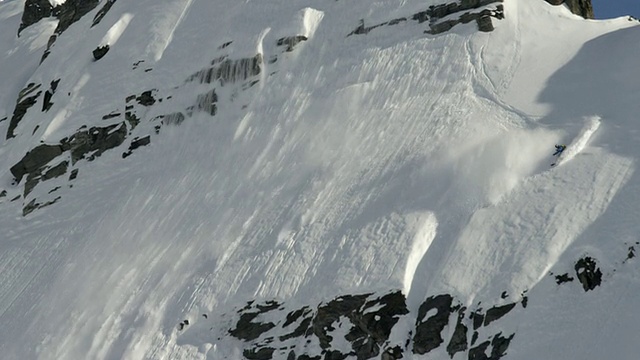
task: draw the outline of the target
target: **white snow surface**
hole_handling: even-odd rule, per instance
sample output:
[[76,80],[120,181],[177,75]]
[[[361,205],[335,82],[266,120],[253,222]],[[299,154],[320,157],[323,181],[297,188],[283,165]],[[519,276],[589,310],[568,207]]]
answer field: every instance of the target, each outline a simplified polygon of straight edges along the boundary
[[[184,319],[232,312],[254,298],[314,306],[340,295],[403,290],[413,312],[430,295],[449,293],[465,306],[514,302],[528,295],[530,305],[496,325],[506,334],[516,332],[505,359],[638,359],[640,271],[636,258],[626,260],[628,249],[639,241],[640,179],[637,175],[640,102],[640,26],[625,18],[590,22],[540,0],[505,0],[505,20],[494,20],[495,32],[479,33],[474,23],[459,25],[443,35],[425,35],[426,24],[409,21],[346,37],[361,23],[374,24],[413,14],[440,2],[432,0],[307,1],[118,0],[99,25],[90,27],[99,6],[57,38],[46,61],[38,63],[56,22],[45,19],[17,34],[24,0],[0,2],[0,120],[0,134],[4,137],[20,90],[33,81],[45,91],[52,80],[61,79],[49,112],[42,112],[40,99],[0,148],[0,208],[0,355],[1,359],[241,359],[242,344],[215,340],[229,325],[220,317],[217,330],[196,324],[185,333],[175,326]],[[139,113],[143,123],[132,132],[132,137],[151,133],[153,116],[187,109],[206,88],[184,80],[224,54],[236,59],[260,55],[264,58],[258,85],[241,91],[242,83],[215,88],[221,103],[216,116],[197,112],[178,126],[164,126],[151,144],[122,159],[129,142],[91,162],[79,161],[79,178],[69,183],[68,175],[39,184],[26,199],[10,200],[23,193],[23,183],[15,185],[9,168],[40,142],[53,144],[80,128],[110,124],[101,117],[115,110],[124,111],[126,96],[154,88],[166,100]],[[550,274],[572,273],[575,261],[585,255],[596,259],[603,273],[603,285],[587,293],[576,283],[558,286]],[[548,171],[554,144],[571,142],[560,166]],[[61,197],[55,204],[22,217],[22,208],[33,198],[46,201]],[[305,35],[308,39],[288,53],[275,44],[280,37]],[[109,43],[108,55],[96,63],[90,51]],[[442,349],[432,357],[404,354],[406,358],[450,358]]]

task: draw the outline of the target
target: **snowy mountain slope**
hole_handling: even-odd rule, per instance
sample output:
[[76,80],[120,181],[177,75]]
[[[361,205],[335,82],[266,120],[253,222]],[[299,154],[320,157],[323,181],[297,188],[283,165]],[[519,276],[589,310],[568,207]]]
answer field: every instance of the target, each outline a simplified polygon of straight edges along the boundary
[[[98,24],[91,27],[105,0],[58,36],[44,62],[38,64],[57,21],[47,17],[16,35],[24,0],[1,2],[2,51],[0,132],[8,133],[18,99],[40,93],[1,148],[0,225],[2,229],[0,308],[0,351],[8,358],[70,359],[313,358],[539,358],[634,359],[638,319],[633,310],[638,287],[636,206],[635,137],[637,23],[623,19],[590,22],[540,0],[483,4],[471,12],[504,7],[504,19],[493,19],[494,32],[478,32],[480,22],[457,24],[442,34],[429,34],[438,25],[468,11],[457,11],[439,18],[425,12],[438,1],[297,2],[115,1]],[[582,151],[558,168],[547,171],[553,143],[571,143],[580,133],[587,117],[600,115],[602,126]],[[108,52],[96,62],[91,52],[107,44]],[[47,89],[53,94],[47,111],[44,98]]]

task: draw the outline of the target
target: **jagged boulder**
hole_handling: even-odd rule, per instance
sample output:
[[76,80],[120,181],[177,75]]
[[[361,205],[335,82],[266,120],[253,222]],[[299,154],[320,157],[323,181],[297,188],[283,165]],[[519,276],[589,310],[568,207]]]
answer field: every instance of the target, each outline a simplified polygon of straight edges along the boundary
[[110,47],[107,43],[106,45],[97,47],[97,48],[93,50],[93,56],[95,61],[97,61],[104,57],[107,53],[109,51]]
[[593,290],[601,284],[602,276],[601,270],[597,266],[596,261],[590,257],[586,257],[578,260],[575,265],[575,269],[578,279],[583,286],[583,289],[586,291]]

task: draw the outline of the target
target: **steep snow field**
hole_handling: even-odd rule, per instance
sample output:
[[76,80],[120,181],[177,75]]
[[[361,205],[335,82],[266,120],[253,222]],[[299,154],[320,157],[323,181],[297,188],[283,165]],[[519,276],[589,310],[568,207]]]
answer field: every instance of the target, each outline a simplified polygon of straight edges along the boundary
[[[276,299],[294,304],[316,304],[342,294],[403,290],[413,311],[430,295],[450,293],[466,306],[502,303],[501,294],[507,292],[512,303],[527,295],[530,305],[499,324],[505,333],[517,331],[506,359],[637,359],[640,314],[637,310],[640,273],[636,259],[626,259],[628,248],[639,240],[640,180],[636,174],[639,141],[640,27],[625,18],[590,22],[542,1],[505,0],[505,20],[494,20],[495,32],[479,33],[474,23],[457,26],[443,35],[424,34],[427,25],[412,21],[374,29],[367,34],[347,36],[363,21],[374,24],[413,14],[439,2],[406,0],[360,2],[155,0],[117,1],[99,25],[89,28],[97,8],[59,36],[46,60],[38,65],[57,21],[44,19],[16,36],[24,0],[0,1],[0,118],[11,117],[17,95],[29,82],[47,84],[61,78],[49,112],[36,103],[0,150],[0,189],[8,192],[0,201],[0,352],[2,359],[219,359],[240,357],[240,344],[219,341],[205,328],[180,333],[176,325],[184,319],[231,312],[253,299]],[[235,60],[258,55],[264,60],[257,85],[230,84],[215,89],[220,102],[215,116],[196,112],[179,126],[164,126],[151,143],[122,160],[121,151],[104,152],[98,161],[79,161],[80,176],[70,184],[65,176],[38,185],[26,199],[11,201],[24,190],[8,170],[38,143],[55,143],[83,126],[107,125],[101,117],[115,110],[124,111],[126,96],[154,88],[165,101],[138,113],[143,122],[131,132],[138,137],[152,131],[151,118],[187,108],[209,87],[184,80],[224,54]],[[603,285],[586,293],[579,285],[558,286],[550,275],[572,272],[575,260],[586,255],[596,258],[603,273]],[[62,197],[54,204],[22,217],[22,207],[32,198],[51,200]],[[275,45],[280,37],[298,35],[308,37],[289,53]],[[560,166],[550,168],[554,143],[571,143]],[[90,52],[109,43],[110,51],[96,63]],[[406,353],[409,358],[450,358],[442,349],[425,357]],[[0,122],[3,138],[10,120]]]

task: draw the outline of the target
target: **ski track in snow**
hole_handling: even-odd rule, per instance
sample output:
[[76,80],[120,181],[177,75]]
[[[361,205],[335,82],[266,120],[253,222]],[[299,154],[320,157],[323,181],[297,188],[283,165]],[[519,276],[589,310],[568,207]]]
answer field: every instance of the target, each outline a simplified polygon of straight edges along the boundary
[[[8,359],[241,359],[244,344],[224,337],[231,326],[228,316],[249,300],[275,300],[312,306],[340,295],[402,289],[413,312],[427,296],[448,292],[466,306],[495,302],[505,290],[514,302],[530,290],[533,316],[515,315],[504,323],[504,333],[518,329],[512,356],[525,360],[547,346],[549,329],[562,328],[564,318],[544,316],[558,291],[543,281],[550,271],[598,248],[599,240],[585,235],[621,220],[633,230],[638,208],[619,199],[635,188],[635,156],[608,147],[621,139],[593,139],[601,120],[591,117],[567,149],[558,168],[546,171],[549,150],[566,134],[561,124],[575,119],[542,120],[553,106],[537,99],[548,79],[573,57],[585,41],[630,25],[623,20],[581,22],[564,8],[531,1],[515,0],[504,3],[507,14],[492,33],[477,33],[474,23],[459,26],[440,36],[424,35],[425,24],[410,21],[347,37],[363,19],[369,25],[413,14],[439,1],[299,2],[174,1],[144,0],[117,3],[100,25],[89,29],[92,15],[82,19],[58,38],[43,66],[36,65],[53,25],[44,21],[25,30],[18,39],[3,35],[19,26],[18,2],[0,2],[0,74],[6,83],[0,91],[0,117],[10,116],[18,93],[28,82],[47,84],[61,78],[50,112],[41,112],[41,98],[16,129],[17,136],[0,146],[0,188],[10,194],[0,200],[0,320],[0,353]],[[150,108],[135,108],[142,120],[130,137],[152,133],[151,117],[190,108],[195,98],[214,87],[219,98],[217,115],[195,114],[178,127],[165,126],[149,145],[122,159],[129,142],[91,162],[78,161],[79,177],[70,184],[66,176],[39,184],[27,199],[9,200],[22,193],[7,170],[40,141],[52,144],[83,126],[105,126],[104,114],[125,109],[125,97],[155,88],[165,101]],[[240,90],[247,83],[186,84],[184,80],[222,56],[234,61],[259,54],[263,56],[258,86]],[[22,217],[22,204],[34,198],[50,200],[61,194],[61,201]],[[180,320],[198,318],[208,312],[217,329],[195,323],[181,333],[176,329]],[[392,331],[391,340],[402,344],[414,320],[406,316]],[[307,36],[290,53],[275,44],[280,37]],[[614,126],[634,128],[638,125],[603,116],[612,134],[628,133]],[[94,63],[90,51],[105,43],[113,47],[105,58]],[[597,345],[585,343],[576,353],[584,357]],[[616,304],[621,313],[634,308],[631,301]],[[550,346],[549,354],[563,354],[562,348]],[[341,337],[348,329],[337,327],[334,336]],[[586,298],[584,305],[597,306],[597,300]],[[0,133],[5,135],[8,121],[2,121]],[[621,146],[635,149],[631,138]],[[545,54],[547,62],[531,54]],[[336,342],[346,352],[349,344]]]

